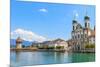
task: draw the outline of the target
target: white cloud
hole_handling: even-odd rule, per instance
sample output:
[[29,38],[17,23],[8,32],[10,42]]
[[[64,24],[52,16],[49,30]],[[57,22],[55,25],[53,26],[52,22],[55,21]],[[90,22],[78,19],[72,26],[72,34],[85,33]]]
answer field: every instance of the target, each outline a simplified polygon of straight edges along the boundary
[[49,11],[45,8],[42,8],[38,10],[41,12],[47,12]]
[[36,34],[34,32],[22,29],[16,29],[15,31],[11,32],[11,39],[16,39],[19,35],[23,40],[30,41],[35,41],[42,42],[48,40],[44,37]]

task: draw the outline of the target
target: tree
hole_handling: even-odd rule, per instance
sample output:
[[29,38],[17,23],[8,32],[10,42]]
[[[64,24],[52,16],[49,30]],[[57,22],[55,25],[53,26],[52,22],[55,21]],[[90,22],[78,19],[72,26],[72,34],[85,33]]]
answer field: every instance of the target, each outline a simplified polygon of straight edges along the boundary
[[22,45],[22,48],[25,48],[25,45]]
[[48,49],[54,49],[54,46],[49,46]]
[[56,49],[64,49],[64,46],[56,46]]
[[84,48],[95,48],[95,44],[88,44],[84,46],[86,47]]
[[95,46],[96,45],[92,44],[91,43],[90,48],[95,48]]

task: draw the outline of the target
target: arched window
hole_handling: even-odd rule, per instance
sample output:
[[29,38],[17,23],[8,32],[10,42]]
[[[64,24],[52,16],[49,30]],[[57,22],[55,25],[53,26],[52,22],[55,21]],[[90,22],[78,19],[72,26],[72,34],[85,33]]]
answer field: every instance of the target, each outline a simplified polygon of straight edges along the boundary
[[80,36],[78,33],[78,38],[79,40]]
[[75,27],[73,25],[73,30],[75,30]]

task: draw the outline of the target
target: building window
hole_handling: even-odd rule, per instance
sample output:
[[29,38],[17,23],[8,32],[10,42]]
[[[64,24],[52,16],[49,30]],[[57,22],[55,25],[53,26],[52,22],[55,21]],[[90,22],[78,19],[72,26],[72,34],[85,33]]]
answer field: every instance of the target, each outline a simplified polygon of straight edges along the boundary
[[73,30],[75,30],[75,27],[73,25]]
[[78,38],[80,38],[80,35],[78,33]]
[[81,33],[81,38],[83,38],[83,35]]
[[85,34],[85,38],[87,38],[87,34]]
[[75,35],[75,40],[77,38]]
[[85,23],[85,27],[87,27],[87,23]]
[[72,36],[72,39],[74,39],[74,36]]
[[87,34],[84,34],[84,38],[87,38]]

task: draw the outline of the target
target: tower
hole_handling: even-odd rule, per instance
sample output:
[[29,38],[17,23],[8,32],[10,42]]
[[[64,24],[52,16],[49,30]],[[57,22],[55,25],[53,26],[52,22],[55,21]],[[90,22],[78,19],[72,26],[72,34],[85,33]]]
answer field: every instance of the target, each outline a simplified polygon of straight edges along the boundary
[[90,17],[89,16],[85,16],[84,18],[85,24],[85,28],[90,28]]
[[22,48],[22,41],[23,41],[19,36],[16,40],[16,48]]
[[73,31],[75,31],[77,26],[77,22],[78,12],[77,14],[75,10],[73,13],[74,14],[72,23],[73,27]]
[[72,26],[73,24],[73,31],[75,31],[77,26],[77,21],[75,20],[71,21],[73,22]]

